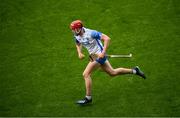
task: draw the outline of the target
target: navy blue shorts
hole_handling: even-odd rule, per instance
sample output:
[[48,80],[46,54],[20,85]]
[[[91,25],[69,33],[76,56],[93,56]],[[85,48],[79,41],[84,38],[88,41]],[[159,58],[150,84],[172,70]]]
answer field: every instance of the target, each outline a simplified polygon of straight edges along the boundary
[[107,58],[105,55],[104,58],[97,58],[96,61],[97,62],[101,64],[102,65],[106,62]]

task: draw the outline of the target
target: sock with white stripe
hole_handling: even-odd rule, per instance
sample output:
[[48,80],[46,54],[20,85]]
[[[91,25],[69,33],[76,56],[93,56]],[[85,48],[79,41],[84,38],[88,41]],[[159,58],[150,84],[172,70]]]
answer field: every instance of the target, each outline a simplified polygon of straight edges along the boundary
[[90,96],[86,96],[87,99],[90,100],[93,98]]
[[138,72],[134,69],[132,69],[132,73],[135,74]]

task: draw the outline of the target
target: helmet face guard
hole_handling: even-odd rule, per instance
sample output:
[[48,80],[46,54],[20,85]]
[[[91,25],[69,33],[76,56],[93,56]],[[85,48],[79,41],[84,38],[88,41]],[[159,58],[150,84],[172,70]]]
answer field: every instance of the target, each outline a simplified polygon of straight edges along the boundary
[[74,33],[77,35],[79,35],[82,30],[83,25],[82,22],[83,21],[77,20],[75,21],[74,21],[70,24],[70,28],[73,32]]
[[77,35],[79,35],[81,33],[82,29],[83,28],[77,28],[71,31]]

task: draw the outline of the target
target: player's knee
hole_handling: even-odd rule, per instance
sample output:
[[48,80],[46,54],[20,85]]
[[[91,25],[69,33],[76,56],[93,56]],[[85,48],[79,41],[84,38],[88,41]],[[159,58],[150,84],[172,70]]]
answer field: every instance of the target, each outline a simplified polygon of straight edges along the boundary
[[84,72],[83,75],[84,80],[85,79],[89,77],[91,75],[89,74]]
[[113,77],[114,76],[118,75],[117,74],[116,71],[112,70],[113,71],[109,71],[108,74]]

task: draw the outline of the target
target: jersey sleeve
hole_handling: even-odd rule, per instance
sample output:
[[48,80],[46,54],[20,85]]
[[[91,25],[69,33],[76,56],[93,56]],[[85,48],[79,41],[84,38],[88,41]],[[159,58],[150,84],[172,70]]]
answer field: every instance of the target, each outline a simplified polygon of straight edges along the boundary
[[100,41],[102,34],[103,33],[93,30],[91,33],[91,37],[95,39],[99,39]]

